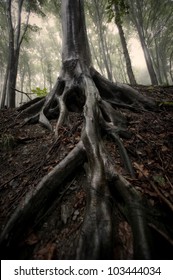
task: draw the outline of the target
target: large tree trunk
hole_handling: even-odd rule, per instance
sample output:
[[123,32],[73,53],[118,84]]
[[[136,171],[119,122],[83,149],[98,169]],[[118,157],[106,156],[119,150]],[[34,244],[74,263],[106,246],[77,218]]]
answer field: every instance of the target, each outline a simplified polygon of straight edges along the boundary
[[71,70],[75,69],[76,65],[80,63],[84,65],[84,68],[88,69],[91,65],[91,56],[87,37],[86,32],[85,18],[84,14],[83,1],[72,1],[66,0],[62,2],[62,30],[63,34],[62,51],[62,56],[63,68],[68,71],[74,76],[75,76]]
[[92,66],[91,56],[86,31],[83,0],[62,0],[62,24],[63,36],[62,67],[60,75],[53,89],[46,98],[34,100],[18,109],[23,112],[32,114],[29,120],[38,121],[50,129],[52,129],[51,125],[48,120],[52,112],[58,115],[57,125],[55,131],[57,137],[59,129],[66,121],[71,122],[68,118],[68,111],[70,110],[82,112],[84,119],[83,128],[81,134],[81,139],[76,146],[50,173],[46,174],[34,190],[28,193],[19,207],[17,208],[5,227],[0,237],[0,241],[1,251],[6,252],[6,257],[10,256],[10,250],[17,250],[17,245],[23,232],[26,230],[26,226],[34,222],[40,211],[43,214],[51,204],[50,199],[53,200],[58,195],[60,186],[66,182],[69,177],[73,175],[78,168],[85,163],[85,167],[87,178],[86,186],[87,198],[87,205],[85,213],[85,217],[81,228],[75,255],[76,259],[111,259],[113,252],[113,222],[112,199],[114,199],[119,206],[131,227],[133,234],[134,258],[148,259],[154,257],[151,234],[148,223],[152,218],[149,213],[150,206],[144,204],[142,198],[134,188],[120,175],[116,172],[114,164],[110,159],[109,154],[104,143],[103,134],[111,137],[118,147],[122,159],[125,165],[127,171],[133,178],[134,174],[130,159],[120,137],[124,132],[123,128],[126,122],[123,116],[118,114],[114,108],[122,106],[134,110],[147,109],[151,109],[155,108],[155,104],[130,87],[126,85],[112,83],[98,73]]

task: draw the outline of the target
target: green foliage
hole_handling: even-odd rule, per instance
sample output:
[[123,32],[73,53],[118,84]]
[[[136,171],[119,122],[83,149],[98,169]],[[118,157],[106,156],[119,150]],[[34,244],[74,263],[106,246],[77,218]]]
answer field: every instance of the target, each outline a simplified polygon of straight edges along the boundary
[[53,0],[47,0],[45,5],[44,8],[46,12],[46,13],[50,14],[48,13],[55,15],[55,17],[58,17],[60,15],[61,7],[61,1]]
[[32,13],[34,13],[38,15],[39,16],[44,17],[47,15],[43,12],[43,8],[47,1],[45,0],[32,0],[32,1],[30,0],[29,2],[30,6],[29,7]]
[[39,97],[43,97],[47,95],[48,94],[47,89],[47,88],[40,89],[39,87],[35,87],[37,88],[30,90]]
[[33,32],[37,32],[41,30],[42,29],[35,24],[32,25],[30,24],[29,23],[27,28],[31,31]]
[[159,102],[158,106],[159,105],[161,108],[162,106],[169,107],[173,107],[173,101],[162,101],[164,102]]
[[163,177],[160,175],[156,175],[154,176],[153,177],[153,178],[156,183],[158,183],[158,184],[160,187],[164,187],[165,185],[165,181],[164,177]]
[[[37,32],[41,31],[41,28],[39,27],[35,24],[32,25],[30,24],[27,25],[27,30],[24,36],[24,38],[25,42],[29,43],[29,40],[30,42],[32,36],[32,32],[36,33]],[[25,24],[24,25],[23,22],[21,26],[23,30],[25,28]]]
[[122,18],[129,13],[129,7],[125,0],[108,0],[108,5],[107,3],[106,11],[108,18],[108,22],[111,22],[114,17],[115,19],[115,21],[118,22],[122,23]]

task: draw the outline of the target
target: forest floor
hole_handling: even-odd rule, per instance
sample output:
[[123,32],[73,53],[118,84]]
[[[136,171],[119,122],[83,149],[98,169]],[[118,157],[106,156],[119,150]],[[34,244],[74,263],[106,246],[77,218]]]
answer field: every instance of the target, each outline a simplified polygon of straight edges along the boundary
[[[23,199],[28,191],[32,191],[44,175],[45,175],[65,157],[74,147],[80,139],[81,127],[83,120],[83,115],[75,113],[70,113],[70,117],[74,124],[72,128],[66,127],[60,128],[58,140],[55,140],[54,133],[47,130],[38,124],[24,125],[24,119],[17,117],[19,113],[15,110],[5,109],[0,111],[0,234],[15,209],[21,204]],[[166,105],[160,104],[160,110],[156,112],[147,111],[139,113],[130,111],[126,109],[121,109],[122,114],[126,116],[128,123],[128,130],[131,134],[131,137],[123,141],[133,165],[136,177],[132,179],[125,170],[122,163],[115,144],[110,142],[105,135],[105,144],[115,164],[116,169],[147,199],[154,209],[161,208],[168,213],[173,216],[173,107],[169,105],[169,101],[173,101],[173,87],[136,86],[139,91],[160,103],[167,102]],[[81,167],[73,178],[69,178],[69,182],[63,186],[48,211],[42,215],[35,223],[34,226],[29,224],[27,230],[21,238],[18,251],[11,255],[10,258],[23,259],[74,259],[74,250],[83,220],[85,214],[86,202],[86,197],[85,186],[86,182],[84,169]],[[118,224],[119,239],[126,252],[122,258],[126,258],[130,259],[132,256],[132,236],[130,228],[124,218],[119,213]],[[52,119],[51,124],[56,126],[56,121]],[[170,241],[173,244],[173,235]]]

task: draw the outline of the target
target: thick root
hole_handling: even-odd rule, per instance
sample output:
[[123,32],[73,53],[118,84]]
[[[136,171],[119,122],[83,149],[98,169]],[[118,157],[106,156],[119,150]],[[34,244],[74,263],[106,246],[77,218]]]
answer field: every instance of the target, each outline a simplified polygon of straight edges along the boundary
[[29,192],[24,199],[21,204],[16,210],[4,229],[0,237],[0,244],[1,252],[7,253],[8,249],[15,247],[15,243],[19,240],[21,235],[31,222],[34,223],[34,221],[40,213],[46,211],[47,206],[50,205],[50,201],[53,200],[59,191],[62,184],[65,184],[65,180],[72,174],[74,174],[75,170],[84,162],[85,158],[85,151],[82,142],[79,142],[77,146],[54,168],[51,172],[46,175],[36,187],[33,191]]
[[136,90],[129,86],[125,84],[117,83],[113,83],[108,80],[102,76],[93,68],[91,68],[91,75],[99,91],[102,98],[106,101],[115,106],[127,108],[131,110],[139,111],[147,109],[148,110],[155,110],[157,107],[154,101],[151,100],[141,94]]
[[106,179],[102,154],[100,130],[98,127],[99,119],[99,106],[98,106],[100,98],[99,93],[92,80],[90,77],[85,77],[84,80],[86,93],[86,102],[84,110],[85,121],[85,125],[83,142],[87,155],[89,167],[88,182],[87,192],[88,194],[87,209],[79,240],[77,251],[77,259],[101,259],[110,258],[112,254],[112,229],[111,206],[107,198],[109,197],[109,191],[107,186]]
[[110,183],[111,192],[117,201],[117,199],[122,202],[118,204],[121,210],[126,217],[128,221],[131,226],[133,234],[133,241],[134,259],[152,259],[151,251],[152,246],[150,232],[147,223],[146,215],[145,210],[142,199],[134,188],[121,176],[116,174],[112,175],[112,179]]

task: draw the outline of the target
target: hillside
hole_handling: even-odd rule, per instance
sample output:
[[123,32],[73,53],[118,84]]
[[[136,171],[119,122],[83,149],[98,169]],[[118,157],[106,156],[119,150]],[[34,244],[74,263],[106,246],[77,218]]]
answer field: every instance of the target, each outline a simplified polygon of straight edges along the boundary
[[[151,224],[150,226],[155,233],[156,241],[161,245],[158,249],[158,258],[165,259],[173,257],[173,228],[172,224],[173,214],[173,105],[173,87],[140,86],[136,86],[140,93],[144,94],[157,101],[160,106],[157,112],[132,112],[126,109],[117,108],[126,117],[128,126],[128,133],[124,135],[123,142],[134,167],[135,178],[131,178],[124,167],[116,146],[113,142],[108,142],[106,134],[104,139],[115,167],[153,207],[153,219],[163,220],[163,230]],[[47,130],[39,124],[24,124],[24,119],[19,117],[16,110],[5,109],[0,111],[0,220],[0,233],[14,211],[22,202],[27,192],[33,190],[43,176],[53,169],[74,147],[80,139],[81,127],[83,116],[77,113],[70,113],[70,117],[73,121],[73,127],[61,127],[58,139],[54,139],[54,133]],[[85,171],[82,167],[73,178],[69,178],[68,182],[57,191],[57,195],[52,202],[47,213],[40,213],[34,225],[26,220],[27,230],[16,245],[17,250],[6,252],[6,258],[33,259],[73,259],[75,246],[86,209],[86,183]],[[121,212],[114,203],[113,208],[115,212],[115,231],[116,241],[113,245],[115,249],[114,259],[120,258],[127,259],[132,259],[132,235],[130,227]],[[163,213],[163,217],[157,217],[157,208]],[[56,125],[56,120],[51,120],[52,125]],[[164,239],[163,244],[160,240],[161,235]]]

